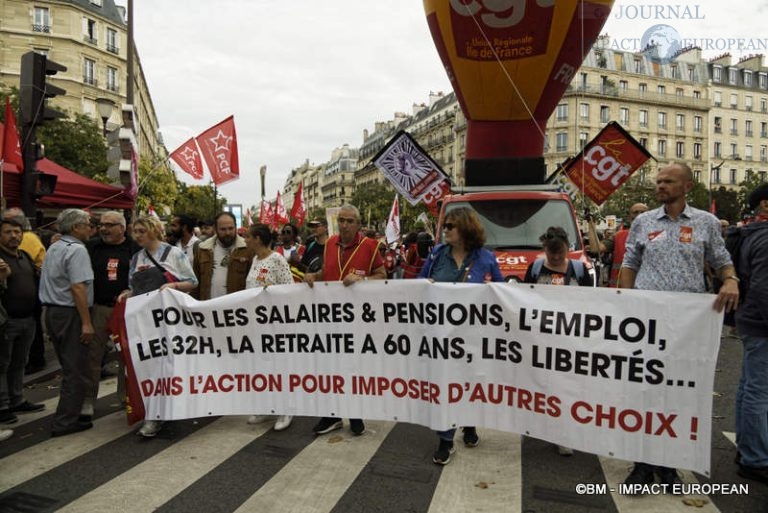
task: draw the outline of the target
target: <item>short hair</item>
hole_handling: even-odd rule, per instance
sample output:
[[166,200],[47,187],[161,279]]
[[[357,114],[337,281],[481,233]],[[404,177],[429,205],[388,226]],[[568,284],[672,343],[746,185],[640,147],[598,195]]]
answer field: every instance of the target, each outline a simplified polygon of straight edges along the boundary
[[153,216],[142,216],[133,221],[133,228],[135,229],[136,226],[141,226],[145,228],[148,232],[153,234],[159,240],[164,240],[165,236],[165,230],[162,224],[158,218]]
[[248,232],[250,236],[254,238],[258,238],[266,247],[271,247],[273,239],[273,235],[270,227],[265,224],[257,223],[252,225],[248,228]]
[[11,217],[9,218],[3,218],[0,222],[0,227],[2,227],[2,225],[7,224],[11,225],[24,231],[24,227],[15,217]]
[[291,229],[292,235],[295,237],[293,238],[298,237],[299,231],[297,227],[295,225],[291,224],[287,224],[283,226],[283,231],[287,228]]
[[112,217],[116,218],[120,225],[121,225],[125,228],[127,224],[125,217],[122,212],[116,211],[108,211],[101,214],[99,221],[106,216]]
[[671,166],[679,167],[683,171],[684,175],[684,179],[687,181],[693,181],[694,177],[693,172],[690,166],[683,162],[673,162],[667,167],[673,167]]
[[20,223],[24,231],[28,231],[31,230],[31,223],[27,218],[24,212],[21,208],[13,207],[6,210],[3,214],[3,219],[13,219]]
[[546,232],[540,236],[539,240],[541,241],[544,249],[553,252],[560,252],[565,245],[566,251],[570,246],[567,233],[562,227],[552,226],[548,228]]
[[78,224],[86,224],[90,225],[90,214],[84,210],[71,208],[72,209],[66,209],[60,213],[57,219],[57,223],[60,231],[63,235],[71,234],[73,227]]
[[197,220],[191,216],[186,214],[180,214],[175,217],[179,220],[180,227],[186,227],[189,233],[193,233],[194,229],[197,225]]
[[361,217],[359,209],[355,206],[351,204],[345,204],[340,207],[339,211],[347,210],[349,211],[353,211],[355,216],[356,220],[360,221]]
[[227,216],[231,218],[236,227],[237,225],[237,221],[235,215],[230,212],[226,211],[222,211],[217,214],[214,219],[213,224],[214,227],[218,227],[218,223],[219,219],[223,216]]
[[458,231],[466,248],[470,250],[481,248],[485,243],[486,238],[484,228],[480,220],[475,211],[467,207],[458,207],[446,213],[444,222],[452,221]]

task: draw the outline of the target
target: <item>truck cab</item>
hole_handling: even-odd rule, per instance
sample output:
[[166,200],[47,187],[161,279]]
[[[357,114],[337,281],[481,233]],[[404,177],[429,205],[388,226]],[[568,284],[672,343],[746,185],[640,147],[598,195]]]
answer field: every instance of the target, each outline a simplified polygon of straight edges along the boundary
[[570,245],[568,258],[581,260],[594,278],[594,270],[586,253],[575,211],[569,196],[545,185],[530,186],[487,187],[472,187],[445,197],[442,204],[438,224],[438,234],[442,239],[442,225],[446,214],[456,207],[468,207],[476,212],[485,229],[486,239],[485,247],[495,253],[501,272],[506,281],[522,282],[529,264],[544,254],[539,237],[551,226],[560,226],[567,232]]

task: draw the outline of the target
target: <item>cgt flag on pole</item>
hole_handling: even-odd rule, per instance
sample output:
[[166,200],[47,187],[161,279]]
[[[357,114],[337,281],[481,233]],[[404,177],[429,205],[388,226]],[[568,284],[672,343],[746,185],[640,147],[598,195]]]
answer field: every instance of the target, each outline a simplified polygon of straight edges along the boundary
[[270,202],[263,200],[262,199],[259,220],[259,222],[268,226],[272,227],[275,223],[275,213],[272,206]]
[[398,195],[395,195],[394,201],[390,212],[385,230],[386,241],[388,246],[397,242],[400,236],[400,220]]
[[306,205],[304,200],[303,189],[303,182],[300,182],[299,186],[296,192],[290,216],[296,220],[298,227],[301,227],[304,223],[306,217],[307,211]]
[[234,117],[230,116],[202,133],[195,138],[204,158],[214,184],[220,185],[239,178],[239,162]]
[[247,208],[244,215],[243,220],[243,226],[245,227],[249,227],[252,221],[251,216],[251,212],[250,208]]
[[5,124],[3,128],[2,148],[1,149],[0,160],[9,163],[14,164],[18,170],[23,171],[23,160],[17,126],[15,117],[8,97],[6,97],[5,112]]
[[200,153],[194,138],[190,138],[174,151],[170,156],[182,169],[186,173],[199,180],[203,178],[203,168]]

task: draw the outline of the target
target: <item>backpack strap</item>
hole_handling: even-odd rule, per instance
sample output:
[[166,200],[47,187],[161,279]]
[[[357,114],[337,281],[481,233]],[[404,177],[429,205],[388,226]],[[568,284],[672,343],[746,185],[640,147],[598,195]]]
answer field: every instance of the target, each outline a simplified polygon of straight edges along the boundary
[[585,272],[585,267],[583,262],[579,260],[573,259],[572,258],[571,262],[573,266],[575,276],[578,282],[580,282],[584,276]]
[[537,280],[541,272],[542,267],[543,267],[544,260],[543,258],[539,258],[534,261],[534,262],[531,269],[531,276],[534,281]]

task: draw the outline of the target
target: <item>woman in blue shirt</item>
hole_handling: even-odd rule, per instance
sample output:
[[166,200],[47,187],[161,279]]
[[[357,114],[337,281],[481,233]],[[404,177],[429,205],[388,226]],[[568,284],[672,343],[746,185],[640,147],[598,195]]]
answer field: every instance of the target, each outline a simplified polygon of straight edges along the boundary
[[[494,254],[483,247],[485,240],[485,232],[482,224],[474,211],[466,207],[461,207],[452,210],[446,214],[442,228],[444,232],[444,244],[437,245],[432,251],[418,276],[440,282],[455,282],[482,283],[492,281],[500,282],[504,281]],[[456,429],[438,432],[439,445],[433,456],[434,464],[446,465],[450,460],[450,456],[455,450],[453,440]],[[467,447],[476,447],[479,443],[479,438],[475,427],[463,427],[463,441]]]

